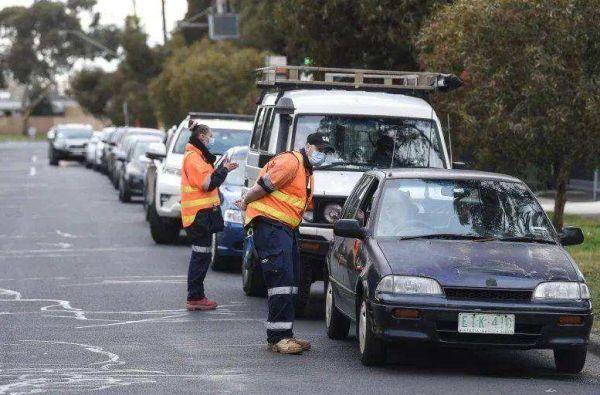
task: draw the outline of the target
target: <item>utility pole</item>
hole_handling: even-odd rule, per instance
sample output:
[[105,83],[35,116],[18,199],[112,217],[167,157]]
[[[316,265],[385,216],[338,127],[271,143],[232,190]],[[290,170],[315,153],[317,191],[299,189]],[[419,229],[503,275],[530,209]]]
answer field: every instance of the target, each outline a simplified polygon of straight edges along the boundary
[[163,44],[166,45],[167,41],[167,33],[166,22],[165,5],[165,1],[167,0],[161,0],[162,6],[162,16],[163,36]]
[[137,19],[137,13],[136,0],[132,0],[133,8],[133,17],[134,15]]

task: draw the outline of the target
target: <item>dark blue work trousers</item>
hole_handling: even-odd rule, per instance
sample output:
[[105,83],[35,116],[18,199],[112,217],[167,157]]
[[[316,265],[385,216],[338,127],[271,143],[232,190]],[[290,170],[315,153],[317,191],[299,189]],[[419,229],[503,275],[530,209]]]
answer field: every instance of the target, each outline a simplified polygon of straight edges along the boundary
[[192,250],[188,273],[188,300],[198,300],[205,297],[204,286],[204,282],[211,260],[211,250],[212,238],[210,234],[208,236],[199,238],[195,236],[192,240]]
[[261,267],[268,292],[268,318],[266,324],[268,342],[272,344],[276,343],[282,339],[293,337],[293,326],[295,310],[294,306],[298,291],[299,275],[299,256],[297,238],[297,233],[284,225],[257,218],[254,228],[254,245],[259,258]]

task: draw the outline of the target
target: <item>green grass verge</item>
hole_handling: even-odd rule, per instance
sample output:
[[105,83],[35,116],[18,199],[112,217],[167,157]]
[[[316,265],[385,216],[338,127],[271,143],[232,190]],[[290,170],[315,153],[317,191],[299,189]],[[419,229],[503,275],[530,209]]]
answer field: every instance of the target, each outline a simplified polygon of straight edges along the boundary
[[600,218],[593,218],[569,215],[565,216],[564,225],[575,226],[582,228],[585,238],[584,243],[578,246],[573,246],[567,247],[567,249],[576,262],[583,273],[590,289],[595,316],[595,322],[594,326],[596,330],[600,330],[600,232]]
[[[0,133],[0,142],[13,141],[28,141],[29,137],[19,133],[12,133],[8,134]],[[46,139],[46,134],[44,133],[37,133],[35,139],[37,141],[41,141]]]

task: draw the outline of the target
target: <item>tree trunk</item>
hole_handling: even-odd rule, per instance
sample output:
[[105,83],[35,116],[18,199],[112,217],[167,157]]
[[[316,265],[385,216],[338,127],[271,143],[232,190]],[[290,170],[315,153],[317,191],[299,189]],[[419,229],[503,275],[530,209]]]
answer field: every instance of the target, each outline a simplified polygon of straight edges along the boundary
[[564,163],[558,166],[557,165],[556,180],[556,194],[554,208],[554,213],[553,224],[557,231],[561,231],[563,226],[564,218],[564,210],[567,199],[566,193],[567,189],[567,185],[569,178],[570,170],[570,166]]
[[[53,82],[50,82],[41,90],[39,95],[32,101],[26,106],[23,104],[24,109],[22,119],[22,131],[23,135],[28,136],[29,122],[32,112],[37,105],[42,101],[49,90],[53,86]],[[24,97],[27,97],[29,93],[27,90]]]

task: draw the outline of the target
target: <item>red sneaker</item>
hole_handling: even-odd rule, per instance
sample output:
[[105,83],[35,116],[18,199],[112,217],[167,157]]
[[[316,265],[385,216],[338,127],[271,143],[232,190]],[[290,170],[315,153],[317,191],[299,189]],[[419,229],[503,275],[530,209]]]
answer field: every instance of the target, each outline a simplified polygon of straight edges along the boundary
[[208,299],[206,297],[198,300],[188,300],[186,304],[186,307],[188,311],[205,310],[213,310],[217,308],[217,303],[213,301]]

